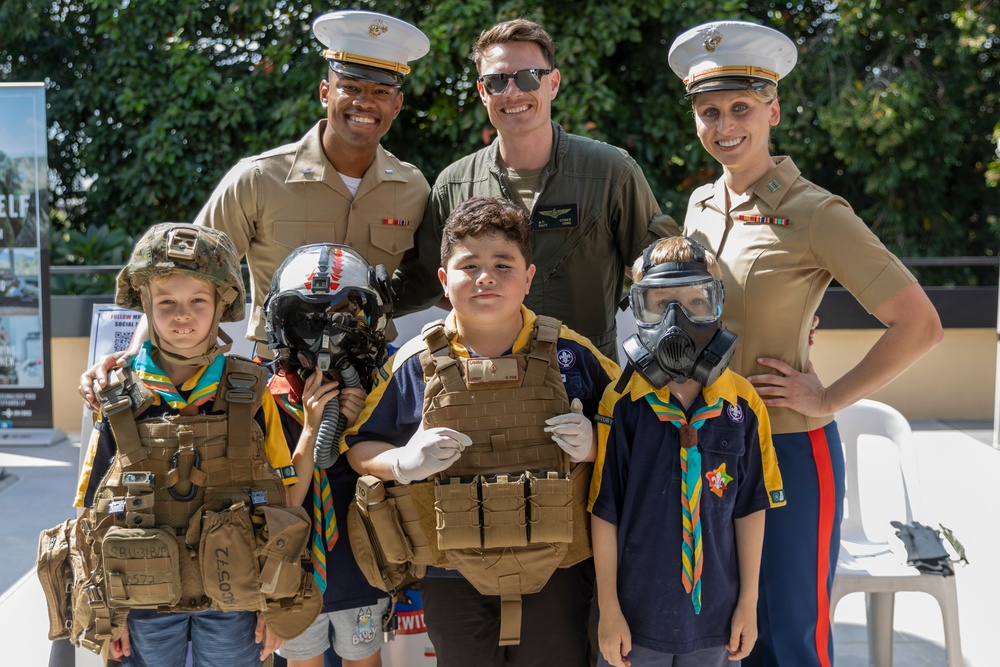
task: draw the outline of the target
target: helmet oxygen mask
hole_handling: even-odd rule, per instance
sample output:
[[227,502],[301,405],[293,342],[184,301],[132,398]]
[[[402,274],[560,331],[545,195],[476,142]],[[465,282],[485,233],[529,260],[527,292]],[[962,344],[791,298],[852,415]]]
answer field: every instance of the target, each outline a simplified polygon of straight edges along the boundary
[[286,313],[281,319],[280,332],[288,349],[294,353],[300,367],[327,372],[338,366],[341,359],[380,344],[380,337],[372,330],[368,313],[372,307],[378,307],[373,295],[354,289],[335,303],[307,303],[290,299],[286,300]]
[[353,365],[366,377],[386,359],[385,329],[391,315],[387,273],[382,265],[372,267],[350,247],[331,244],[314,244],[300,247],[290,254],[275,273],[269,295],[264,305],[268,345],[274,352],[276,361],[284,371],[317,370],[326,373]]

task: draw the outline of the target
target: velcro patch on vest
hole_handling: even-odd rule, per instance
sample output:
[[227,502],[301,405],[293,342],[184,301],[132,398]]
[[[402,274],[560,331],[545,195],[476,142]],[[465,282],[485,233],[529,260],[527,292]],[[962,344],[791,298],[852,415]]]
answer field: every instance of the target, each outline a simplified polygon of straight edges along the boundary
[[579,221],[577,204],[572,204],[562,204],[536,208],[532,215],[531,226],[532,231],[547,231],[579,227]]
[[470,388],[474,388],[474,385],[489,385],[494,386],[498,384],[509,385],[518,383],[520,379],[520,372],[516,358],[505,357],[507,358],[475,358],[466,360],[466,381]]

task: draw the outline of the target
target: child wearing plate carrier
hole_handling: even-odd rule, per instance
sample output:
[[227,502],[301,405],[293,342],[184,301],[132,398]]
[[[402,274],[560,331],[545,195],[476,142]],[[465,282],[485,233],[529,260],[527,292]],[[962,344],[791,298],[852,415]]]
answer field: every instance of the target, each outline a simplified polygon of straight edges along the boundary
[[319,610],[321,599],[311,577],[299,566],[307,545],[309,523],[301,508],[285,509],[287,488],[297,482],[274,402],[266,388],[266,371],[249,360],[224,354],[230,341],[218,323],[242,320],[245,298],[240,266],[231,242],[223,232],[187,224],[166,223],[153,226],[138,242],[127,265],[118,276],[116,304],[146,313],[152,335],[128,367],[116,371],[100,395],[102,410],[82,471],[76,505],[88,507],[81,520],[95,567],[87,582],[96,618],[92,620],[107,656],[137,667],[183,667],[190,639],[195,664],[261,665],[282,642],[306,629]]
[[605,391],[598,415],[598,447],[591,492],[592,533],[599,606],[600,665],[717,667],[737,663],[749,653],[757,637],[756,608],[765,509],[785,504],[767,413],[753,386],[727,368],[736,344],[736,336],[720,326],[724,294],[716,259],[690,238],[672,236],[653,243],[635,263],[629,299],[640,331],[623,343],[629,364],[618,385]]
[[358,476],[339,453],[339,439],[345,427],[354,423],[362,409],[375,371],[386,359],[385,329],[391,315],[387,276],[382,264],[373,269],[353,248],[331,244],[311,244],[296,249],[276,271],[264,307],[268,344],[274,355],[274,372],[269,387],[281,411],[281,420],[299,478],[312,482],[293,489],[292,503],[303,504],[312,517],[310,548],[312,575],[323,594],[322,612],[303,634],[287,642],[279,651],[291,667],[323,667],[325,654],[331,645],[345,667],[374,667],[379,665],[383,639],[382,622],[390,604],[386,593],[370,586],[355,561],[347,534],[347,509],[354,496]]
[[428,632],[440,667],[564,666],[583,667],[588,664],[587,622],[594,584],[585,509],[594,445],[593,416],[602,392],[621,370],[585,339],[554,320],[534,313],[522,306],[536,270],[531,261],[529,220],[522,209],[502,197],[473,197],[455,208],[444,225],[438,276],[453,309],[446,319],[425,326],[422,335],[409,340],[381,369],[358,422],[343,436],[350,464],[362,474],[352,511],[366,512],[377,541],[377,557],[419,576],[427,569],[419,584]]

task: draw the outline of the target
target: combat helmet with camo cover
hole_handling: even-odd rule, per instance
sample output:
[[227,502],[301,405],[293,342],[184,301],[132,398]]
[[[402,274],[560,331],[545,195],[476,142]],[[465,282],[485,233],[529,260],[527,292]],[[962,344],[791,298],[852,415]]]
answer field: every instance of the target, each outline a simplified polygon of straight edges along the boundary
[[[158,223],[149,229],[136,244],[128,263],[118,275],[115,300],[118,306],[144,312],[143,302],[149,303],[149,283],[152,278],[179,273],[212,283],[216,287],[217,295],[214,325],[217,329],[220,322],[240,321],[244,318],[245,293],[239,260],[232,242],[224,232],[187,223]],[[204,355],[189,357],[160,339],[152,322],[152,317],[148,317],[151,343],[170,361],[183,365],[200,366],[209,363],[219,354],[227,352],[233,340],[219,328],[218,333],[224,344],[220,345],[214,340]]]

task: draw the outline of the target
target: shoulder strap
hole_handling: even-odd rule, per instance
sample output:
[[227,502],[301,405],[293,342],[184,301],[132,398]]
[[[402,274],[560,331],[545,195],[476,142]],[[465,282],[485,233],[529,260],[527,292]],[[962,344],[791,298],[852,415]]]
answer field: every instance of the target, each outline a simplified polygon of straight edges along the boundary
[[440,320],[426,324],[422,329],[421,334],[427,350],[420,355],[421,365],[426,379],[436,375],[440,380],[447,391],[451,392],[466,390],[466,385],[460,371],[458,361],[452,356],[450,343],[444,320]]
[[614,388],[614,393],[621,395],[624,390],[627,386],[634,372],[634,367],[631,361],[629,360],[619,379]]
[[251,446],[251,423],[263,400],[263,394],[266,390],[268,370],[262,366],[248,359],[234,355],[227,355],[221,381],[213,406],[213,410],[227,412],[228,445],[227,450],[229,458],[249,459],[252,455]]
[[561,328],[561,320],[547,316],[538,315],[532,337],[531,348],[528,353],[528,358],[524,385],[539,385],[544,383],[544,379],[553,357],[553,352],[557,346],[559,332]]
[[111,427],[117,450],[123,466],[129,466],[147,458],[145,450],[142,446],[134,418],[145,411],[153,401],[153,394],[141,381],[137,379],[131,369],[116,368],[109,374],[107,386],[96,393],[102,407],[102,414],[106,416]]

